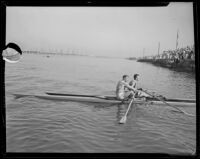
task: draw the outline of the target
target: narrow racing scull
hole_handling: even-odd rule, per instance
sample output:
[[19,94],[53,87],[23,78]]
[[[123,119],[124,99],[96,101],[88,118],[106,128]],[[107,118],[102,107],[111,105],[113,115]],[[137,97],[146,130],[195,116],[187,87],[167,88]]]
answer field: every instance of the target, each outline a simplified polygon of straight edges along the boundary
[[[70,94],[58,93],[56,93],[46,92],[46,94],[33,95],[29,94],[16,94],[18,93],[12,94],[17,98],[32,97],[41,98],[39,99],[54,100],[63,101],[84,102],[99,103],[118,104],[123,103],[127,103],[131,102],[129,100],[125,101],[118,100],[115,96],[107,96],[89,95]],[[172,105],[177,106],[195,106],[196,104],[196,100],[194,99],[180,99],[176,98],[172,99],[164,98],[163,100]],[[138,98],[134,99],[133,104],[146,104],[144,103],[155,105],[164,105],[166,104],[156,98],[150,97],[146,97],[144,98]]]

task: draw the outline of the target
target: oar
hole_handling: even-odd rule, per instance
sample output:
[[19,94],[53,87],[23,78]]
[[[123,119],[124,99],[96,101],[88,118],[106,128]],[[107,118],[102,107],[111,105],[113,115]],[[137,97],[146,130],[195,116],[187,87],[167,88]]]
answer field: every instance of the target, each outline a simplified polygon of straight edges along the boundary
[[157,100],[161,101],[170,107],[172,107],[179,111],[180,112],[185,114],[189,116],[195,116],[193,115],[188,113],[176,107],[171,105],[162,99],[153,95],[150,93],[144,90],[140,90],[147,94],[153,97],[154,98],[159,99]]
[[126,122],[127,116],[128,113],[134,99],[133,97],[130,102],[127,110],[124,116],[123,116],[119,122],[120,124],[124,124]]

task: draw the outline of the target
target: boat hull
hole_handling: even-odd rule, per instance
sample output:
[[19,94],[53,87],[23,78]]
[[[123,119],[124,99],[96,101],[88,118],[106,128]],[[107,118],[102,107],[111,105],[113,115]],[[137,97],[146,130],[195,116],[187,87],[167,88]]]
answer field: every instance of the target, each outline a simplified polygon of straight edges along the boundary
[[[129,103],[131,101],[123,101],[123,102],[119,100],[113,99],[108,99],[101,97],[90,97],[72,96],[68,96],[50,95],[37,95],[19,94],[13,94],[16,98],[33,97],[34,97],[47,100],[65,101],[78,102],[87,102],[92,103],[115,104]],[[195,106],[196,104],[196,102],[191,102],[195,100],[188,100],[182,99],[184,100],[178,99],[174,99],[171,101],[165,101],[169,104],[175,106]],[[144,104],[161,105],[167,105],[161,101],[145,98],[147,99],[135,99],[133,102],[133,104]]]

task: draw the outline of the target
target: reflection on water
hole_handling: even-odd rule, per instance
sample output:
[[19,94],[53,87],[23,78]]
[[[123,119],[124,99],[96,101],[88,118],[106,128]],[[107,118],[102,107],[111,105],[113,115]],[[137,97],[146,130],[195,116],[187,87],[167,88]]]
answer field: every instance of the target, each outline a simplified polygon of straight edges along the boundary
[[[6,89],[6,106],[7,136],[7,151],[10,152],[134,152],[156,152],[176,154],[179,153],[190,153],[195,150],[196,137],[195,117],[189,117],[183,114],[179,114],[171,112],[169,107],[165,107],[150,105],[139,105],[133,104],[128,114],[126,124],[117,124],[126,111],[128,106],[127,104],[121,104],[115,105],[105,104],[53,101],[34,98],[28,98],[14,99],[11,93],[18,93],[37,94],[48,92],[70,93],[100,95],[114,95],[116,84],[123,74],[128,74],[131,76],[135,73],[140,73],[140,86],[170,98],[195,98],[195,76],[189,73],[177,72],[164,68],[157,67],[152,65],[123,59],[109,59],[89,57],[63,56],[52,56],[48,58],[40,55],[24,55],[23,59],[17,64],[10,64],[6,63],[5,81]],[[187,112],[195,114],[195,107],[183,108]]]

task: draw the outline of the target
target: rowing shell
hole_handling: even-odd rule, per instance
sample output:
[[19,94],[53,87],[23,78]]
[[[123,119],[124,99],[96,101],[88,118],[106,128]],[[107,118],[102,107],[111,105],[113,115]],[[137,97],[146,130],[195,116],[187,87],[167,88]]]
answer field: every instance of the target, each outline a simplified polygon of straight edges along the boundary
[[[68,94],[49,93],[45,94],[39,95],[19,94],[13,94],[16,98],[33,97],[39,98],[41,99],[52,100],[65,101],[82,102],[99,103],[118,104],[122,103],[122,101],[121,100],[117,100],[114,96],[94,96],[86,95]],[[165,101],[172,105],[177,106],[194,106],[196,105],[196,101],[191,99],[165,99]],[[136,99],[132,102],[135,104],[146,104],[144,103],[155,105],[166,105],[161,101],[156,100],[158,99],[152,99],[154,98],[146,97],[148,98]],[[128,103],[131,101],[123,101],[123,103]]]

